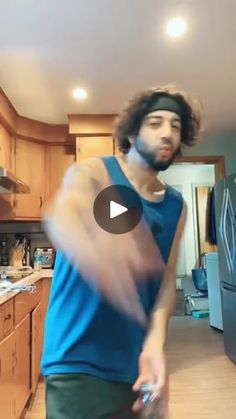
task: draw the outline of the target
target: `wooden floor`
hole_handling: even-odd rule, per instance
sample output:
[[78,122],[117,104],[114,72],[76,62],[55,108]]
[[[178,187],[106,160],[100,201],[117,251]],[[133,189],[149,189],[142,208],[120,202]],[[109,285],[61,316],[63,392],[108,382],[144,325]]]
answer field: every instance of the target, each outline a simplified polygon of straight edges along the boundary
[[[210,328],[207,319],[195,319],[189,316],[174,317],[171,322],[168,349],[168,358],[170,377],[170,419],[236,419],[236,367],[224,354],[222,334]],[[40,381],[35,399],[31,401],[29,408],[24,419],[45,419],[44,394],[44,384]]]

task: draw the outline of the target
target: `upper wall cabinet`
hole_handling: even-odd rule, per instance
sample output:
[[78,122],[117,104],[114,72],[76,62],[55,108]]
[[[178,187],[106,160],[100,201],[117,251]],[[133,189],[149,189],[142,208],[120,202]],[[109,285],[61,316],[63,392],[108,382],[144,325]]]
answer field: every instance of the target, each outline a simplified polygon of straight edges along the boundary
[[94,157],[105,156],[113,155],[114,153],[114,143],[113,138],[112,136],[96,137],[91,137],[87,136],[89,137],[80,137],[82,138],[77,137],[76,140],[76,161],[79,161]]
[[1,124],[0,127],[0,166],[3,167],[7,168],[8,170],[12,171],[14,167],[14,156],[13,152],[14,148],[14,139],[6,130]]
[[47,159],[48,169],[47,171],[49,179],[47,198],[47,201],[50,201],[54,196],[56,192],[60,186],[65,173],[69,166],[71,166],[75,161],[75,144],[66,144],[64,145],[53,145],[55,146],[49,145],[47,148]]
[[48,177],[45,171],[46,167],[46,145],[21,139],[16,139],[15,161],[15,174],[27,184],[28,184],[31,190],[30,194],[19,194],[15,195],[15,206],[14,211],[16,219],[40,219],[45,198],[45,184],[48,179]]
[[[6,168],[10,171],[14,173],[14,163],[15,159],[14,152],[14,148],[15,140],[0,123],[0,166]],[[14,196],[11,194],[0,195],[0,219],[2,220],[9,219],[13,218],[14,214],[13,215],[14,207]]]
[[44,209],[48,205],[60,186],[64,175],[69,166],[75,162],[94,157],[116,155],[120,154],[112,137],[115,115],[68,115],[70,125],[52,125],[20,116],[0,88],[0,166],[4,166],[29,186],[32,191],[28,194],[18,194],[0,195],[0,220],[40,220]]

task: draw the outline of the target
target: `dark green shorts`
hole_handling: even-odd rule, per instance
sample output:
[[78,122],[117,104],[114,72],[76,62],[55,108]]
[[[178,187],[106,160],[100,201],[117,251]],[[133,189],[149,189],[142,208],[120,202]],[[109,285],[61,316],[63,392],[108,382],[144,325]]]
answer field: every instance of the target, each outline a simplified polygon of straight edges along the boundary
[[137,396],[132,390],[131,385],[124,383],[118,383],[104,380],[85,374],[53,374],[46,377],[46,403],[47,419],[137,419],[140,417],[130,410]]

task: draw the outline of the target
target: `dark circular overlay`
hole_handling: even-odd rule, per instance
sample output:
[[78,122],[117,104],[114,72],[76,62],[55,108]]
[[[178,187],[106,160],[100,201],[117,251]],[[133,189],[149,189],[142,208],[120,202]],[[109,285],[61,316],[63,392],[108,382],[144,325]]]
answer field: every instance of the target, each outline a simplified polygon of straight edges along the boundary
[[142,217],[143,209],[141,200],[138,194],[131,188],[121,185],[114,185],[106,188],[99,193],[94,202],[93,211],[95,219],[99,226],[106,231],[113,234],[123,234],[132,230],[140,221]]

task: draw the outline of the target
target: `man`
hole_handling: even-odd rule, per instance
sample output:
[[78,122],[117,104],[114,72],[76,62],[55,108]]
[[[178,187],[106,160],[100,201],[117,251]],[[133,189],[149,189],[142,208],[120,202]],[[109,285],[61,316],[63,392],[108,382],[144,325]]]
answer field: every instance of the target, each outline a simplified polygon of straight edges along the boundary
[[[115,136],[123,157],[94,158],[74,165],[66,173],[63,184],[52,207],[45,216],[45,224],[51,240],[58,249],[45,328],[45,338],[41,369],[46,378],[46,397],[47,419],[74,419],[131,418],[146,417],[151,413],[153,418],[166,418],[165,405],[167,390],[167,373],[165,351],[168,323],[175,306],[176,282],[176,267],[179,244],[186,220],[186,206],[180,194],[169,186],[162,183],[158,177],[159,171],[166,170],[181,150],[182,145],[191,145],[197,140],[200,128],[200,107],[188,96],[171,85],[162,88],[150,89],[134,97],[121,114],[116,124]],[[94,201],[99,193],[109,185],[123,185],[138,193],[143,205],[143,217],[139,224],[131,231],[124,234],[110,234],[97,225],[93,212]],[[142,384],[153,384],[151,401],[147,406],[143,403],[140,391]]]

